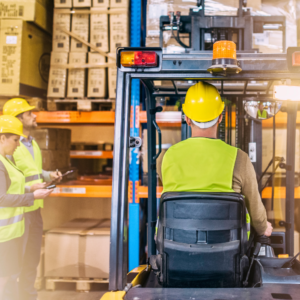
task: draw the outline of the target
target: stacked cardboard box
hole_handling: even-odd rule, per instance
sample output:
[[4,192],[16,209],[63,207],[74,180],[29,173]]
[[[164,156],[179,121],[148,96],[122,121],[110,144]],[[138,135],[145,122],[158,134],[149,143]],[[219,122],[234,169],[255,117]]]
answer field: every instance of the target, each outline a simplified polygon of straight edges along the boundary
[[75,219],[64,224],[57,228],[52,229],[45,234],[45,277],[69,277],[100,278],[108,278],[109,268],[110,227],[110,219]]
[[110,66],[106,63],[114,63],[114,59],[108,59],[110,52],[113,57],[118,47],[129,46],[129,21],[128,12],[129,0],[89,0],[73,0],[73,2],[65,0],[56,0],[55,5],[53,21],[53,47],[51,57],[51,61],[50,76],[48,88],[48,98],[74,98],[78,99],[91,98],[115,98],[116,80],[116,68]]
[[[197,0],[149,0],[147,3],[147,18],[146,47],[155,47],[159,46],[160,24],[160,16],[164,15],[168,15],[169,12],[181,12],[181,15],[189,15],[189,10],[197,7]],[[205,15],[237,15],[237,10],[240,2],[236,0],[205,0]],[[170,30],[163,33],[163,48],[168,52],[182,52],[182,48],[171,35]],[[261,9],[261,0],[248,1],[248,5],[252,10],[256,11]],[[184,44],[189,45],[189,38],[184,35],[180,35],[180,39]]]
[[39,146],[41,150],[42,154],[43,164],[43,169],[46,170],[67,169],[70,165],[70,159],[71,137],[71,130],[67,129],[47,128],[40,129],[36,129],[32,135]]
[[10,97],[17,96],[46,98],[47,94],[47,84],[49,71],[50,59],[49,51],[51,51],[52,18],[50,18],[53,8],[50,0],[0,0],[0,63],[1,67],[0,86],[0,96],[6,96]]

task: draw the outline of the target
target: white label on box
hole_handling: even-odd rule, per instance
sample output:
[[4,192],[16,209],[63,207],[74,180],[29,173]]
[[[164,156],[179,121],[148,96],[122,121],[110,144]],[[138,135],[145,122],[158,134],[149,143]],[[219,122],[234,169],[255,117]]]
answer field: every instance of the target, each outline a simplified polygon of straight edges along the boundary
[[166,3],[162,3],[164,4],[151,4],[149,5],[148,16],[149,19],[158,19],[159,21],[160,16],[164,15],[168,15],[168,4]]
[[147,35],[150,36],[159,36],[160,31],[158,30],[148,30],[148,31]]
[[266,31],[265,33],[259,33],[253,34],[255,38],[255,45],[269,45],[269,35]]
[[17,44],[17,36],[6,36],[6,44]]
[[61,188],[61,193],[66,193],[70,194],[68,193],[75,194],[86,194],[86,188]]
[[60,188],[55,188],[53,192],[53,194],[59,194],[60,192]]
[[102,151],[71,151],[70,154],[73,155],[79,155],[77,156],[82,155],[97,156],[101,156],[103,154]]

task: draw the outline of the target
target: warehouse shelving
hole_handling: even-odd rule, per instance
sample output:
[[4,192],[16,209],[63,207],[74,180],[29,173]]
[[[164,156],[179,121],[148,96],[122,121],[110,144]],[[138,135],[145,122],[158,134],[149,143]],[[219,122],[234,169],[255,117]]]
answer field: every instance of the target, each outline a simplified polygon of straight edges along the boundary
[[115,113],[112,111],[93,111],[89,112],[73,111],[56,111],[52,112],[46,111],[35,112],[37,116],[37,123],[42,124],[114,124],[115,118]]

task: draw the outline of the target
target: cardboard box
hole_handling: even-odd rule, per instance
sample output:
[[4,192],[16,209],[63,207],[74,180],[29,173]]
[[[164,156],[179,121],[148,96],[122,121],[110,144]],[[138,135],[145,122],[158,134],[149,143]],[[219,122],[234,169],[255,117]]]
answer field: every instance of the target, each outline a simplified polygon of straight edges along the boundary
[[[88,71],[88,80],[87,97],[96,97],[102,98],[106,97],[106,68],[89,68]],[[93,53],[89,52],[88,55],[88,63],[91,64],[101,63],[105,63],[106,59],[104,56],[98,53]]]
[[71,14],[63,14],[59,12],[65,11],[69,12],[71,10],[64,10],[56,9],[54,10],[53,23],[53,51],[56,52],[69,52],[70,46],[70,36],[67,34],[58,29],[59,28],[63,28],[69,31],[71,30]]
[[[85,72],[86,74],[85,68],[81,68],[79,69],[69,69],[68,74],[68,82],[67,97],[69,97],[84,98],[85,94]],[[81,65],[86,64],[86,53],[80,52],[70,52],[69,55],[69,64],[74,64]]]
[[61,169],[69,167],[70,163],[70,150],[41,150],[42,156],[42,162],[43,170],[52,171],[57,169]]
[[[115,99],[116,97],[116,90],[117,72],[117,67],[109,67],[108,70],[108,95],[110,99]],[[108,57],[108,62],[111,62],[112,60],[111,61]],[[116,53],[111,53],[112,55]]]
[[49,74],[50,58],[51,47],[51,36],[37,27],[33,24],[20,20],[12,20],[4,19],[0,21],[0,63],[1,67],[0,90],[0,96],[24,96],[46,98],[47,90],[47,82]]
[[71,130],[69,129],[58,129],[57,127],[57,139],[56,148],[57,150],[61,150],[70,151],[71,147]]
[[100,278],[108,278],[109,272],[110,231],[110,219],[75,219],[57,228],[51,230],[46,233],[45,242],[45,277],[68,277],[77,278],[81,277]]
[[54,0],[54,7],[57,8],[72,8],[72,0]]
[[89,7],[93,6],[91,4],[91,0],[73,0],[73,7],[76,8]]
[[108,31],[108,14],[103,13],[95,14],[94,12],[98,10],[99,12],[99,8],[91,8],[92,14],[91,12],[90,21],[90,43],[98,48],[104,52],[109,52]]
[[129,6],[130,0],[110,0],[110,8],[127,8],[128,10]]
[[[49,79],[48,86],[48,97],[53,97],[64,98],[66,94],[67,71],[67,69],[51,66],[50,69]],[[51,55],[51,65],[66,65],[68,62],[68,54],[70,53],[60,52],[52,52]]]
[[57,138],[57,129],[53,128],[38,128],[32,132],[32,136],[35,140],[39,146],[41,150],[55,150],[57,146],[58,139]]
[[95,7],[102,8],[106,9],[110,7],[110,1],[108,0],[91,0],[93,1],[92,6]]
[[110,52],[116,53],[115,52],[118,47],[128,47],[129,45],[129,22],[128,11],[124,12],[126,13],[118,14],[111,14],[110,17]]
[[34,22],[35,24],[50,33],[52,33],[52,19],[53,5],[51,0],[1,0],[0,3],[0,19],[17,19]]
[[[72,25],[71,29],[72,33],[74,33],[84,40],[88,42],[89,38],[89,14],[81,14],[76,12],[73,16],[72,14]],[[71,38],[71,52],[88,52],[88,48],[86,45],[74,38]]]

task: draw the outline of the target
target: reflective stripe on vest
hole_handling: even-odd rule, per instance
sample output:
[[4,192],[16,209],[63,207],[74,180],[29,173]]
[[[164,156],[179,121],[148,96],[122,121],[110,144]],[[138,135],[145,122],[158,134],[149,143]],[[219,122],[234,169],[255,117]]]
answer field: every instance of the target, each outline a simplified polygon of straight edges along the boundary
[[[24,173],[26,180],[26,186],[30,186],[36,183],[42,183],[43,179],[41,175],[42,173],[42,160],[41,151],[37,143],[32,139],[32,144],[34,155],[34,159],[31,154],[24,144],[20,141],[20,146],[15,150],[13,157],[15,161],[17,167]],[[33,206],[25,208],[25,212],[28,212],[36,210],[41,207],[43,207],[43,199],[36,199]]]
[[34,180],[37,180],[42,178],[42,173],[40,174],[33,175],[31,176],[25,177],[25,183],[30,182]]
[[[21,236],[24,234],[24,207],[0,207],[0,242],[5,242]],[[8,173],[11,183],[6,193],[9,194],[24,194],[25,188],[25,178],[22,172],[11,162],[7,159],[0,155],[0,160],[4,165]]]
[[17,215],[13,217],[6,219],[4,219],[0,220],[0,227],[6,226],[9,225],[14,224],[23,220],[24,217],[22,213],[21,215]]
[[[234,192],[232,185],[233,173],[238,149],[229,145],[219,139],[199,138],[190,138],[176,144],[169,148],[163,158],[162,167],[162,171],[163,193],[168,192],[226,192],[230,193]],[[246,220],[248,224],[250,218],[249,213]]]

